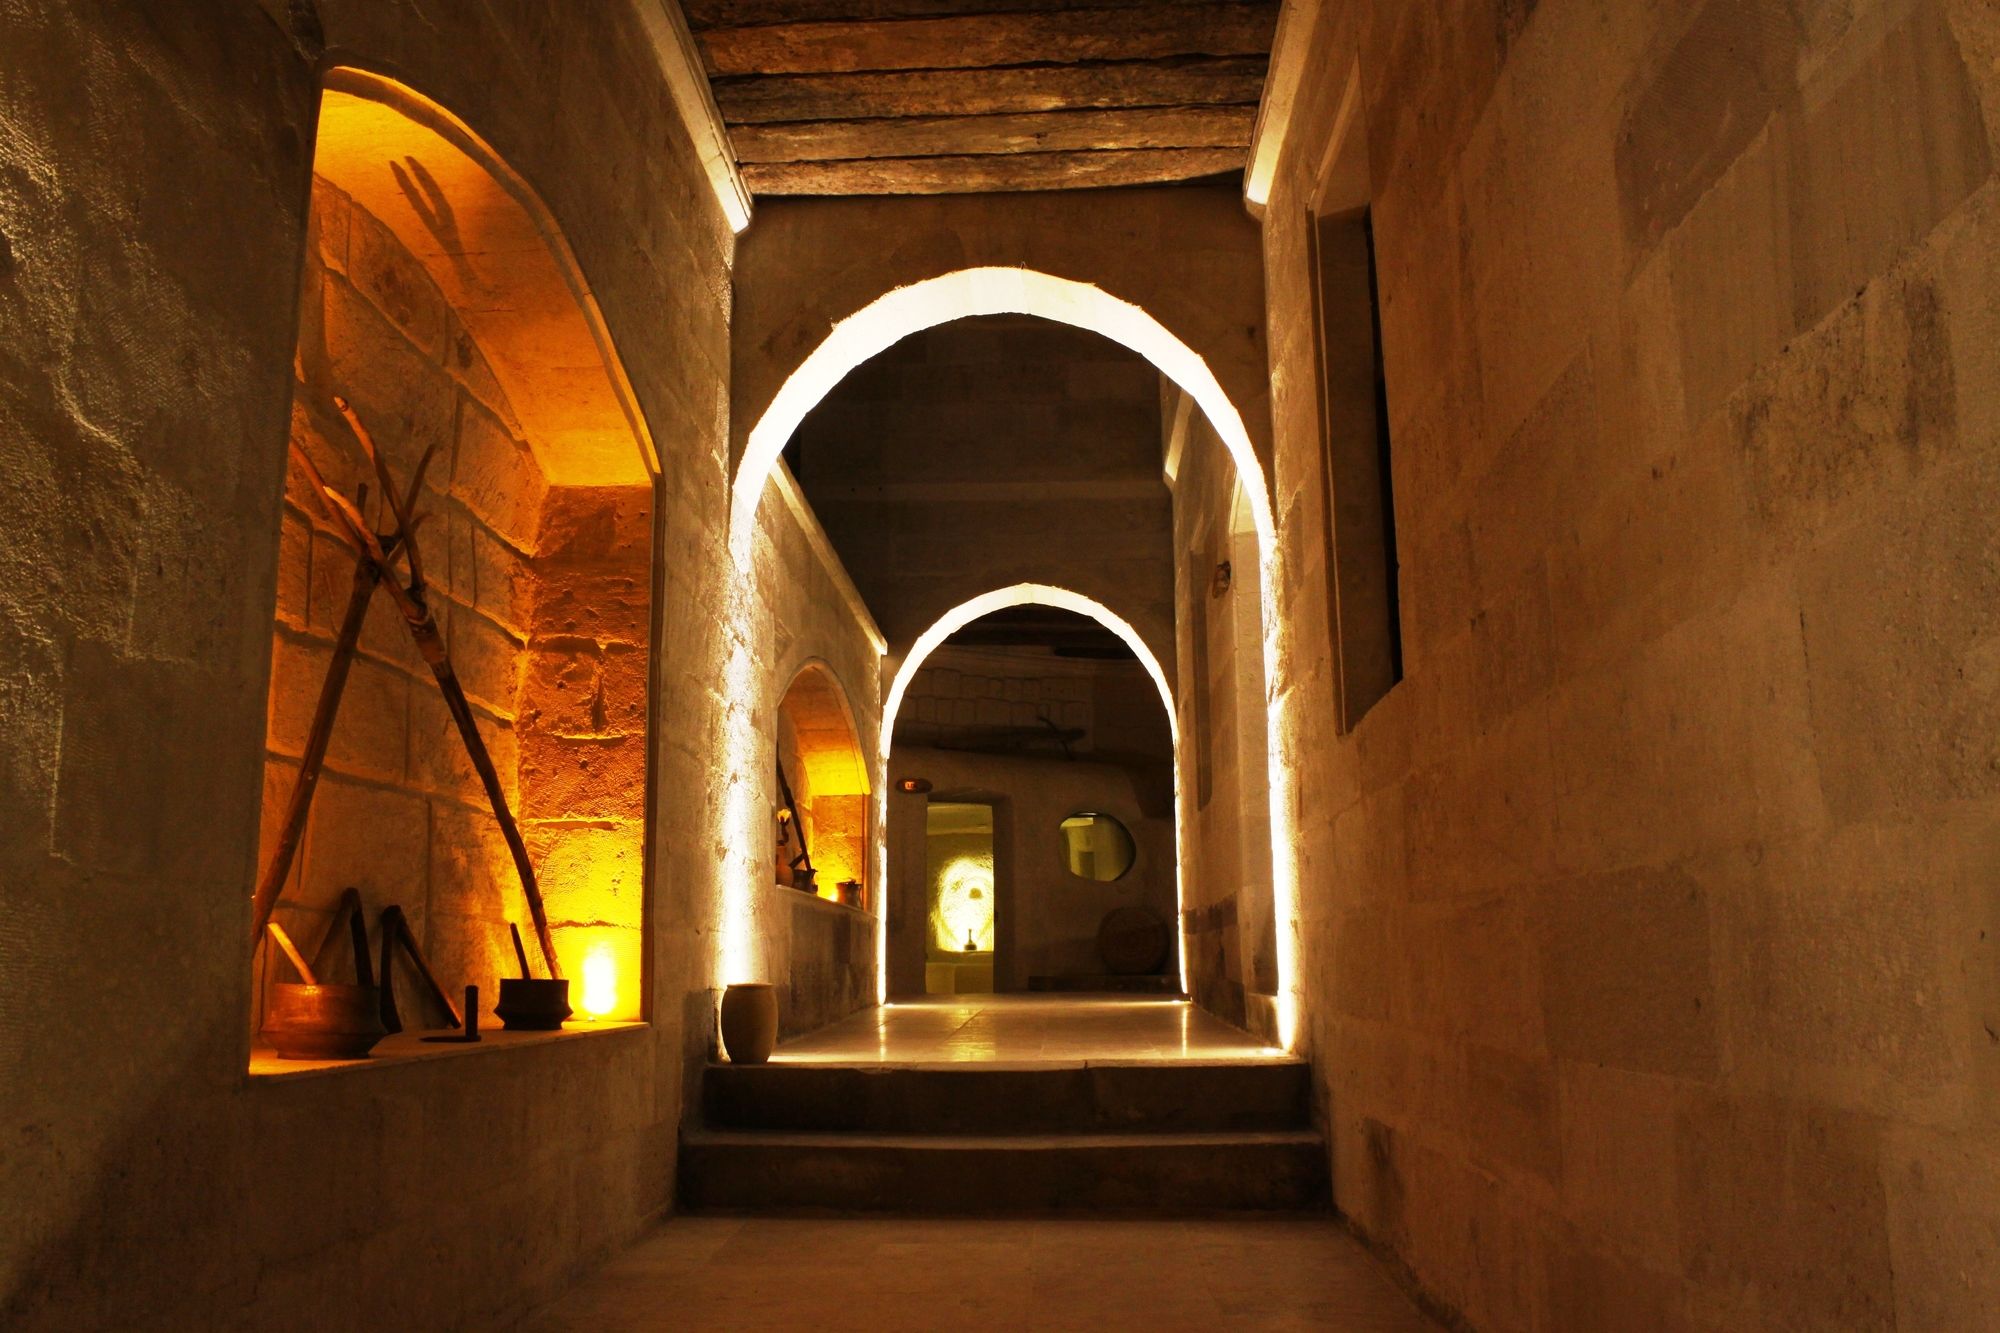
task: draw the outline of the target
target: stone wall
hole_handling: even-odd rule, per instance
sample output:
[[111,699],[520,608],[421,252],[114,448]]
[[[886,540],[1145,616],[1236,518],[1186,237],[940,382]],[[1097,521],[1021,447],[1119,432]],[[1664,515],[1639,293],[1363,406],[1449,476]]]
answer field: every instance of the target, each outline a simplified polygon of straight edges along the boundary
[[1096,599],[1133,624],[1164,662],[1172,639],[1172,581],[1167,552],[1171,501],[1159,470],[1158,373],[1140,356],[1095,333],[1021,315],[956,321],[912,335],[848,375],[799,426],[790,456],[801,486],[894,648],[900,650],[967,599],[1024,581],[1057,585]]
[[[963,741],[996,728],[1033,730],[1050,728],[1083,734],[1065,743],[1072,753],[1172,759],[1172,741],[1153,680],[1137,661],[1064,658],[1040,651],[946,645],[934,651],[911,677],[896,719],[897,743],[933,747]],[[1052,738],[1037,748],[1047,749],[1056,744]]]
[[[531,598],[517,709],[519,740],[519,818],[548,912],[555,945],[571,977],[580,977],[589,959],[610,961],[618,1004],[606,1017],[640,1017],[647,838],[646,815],[651,717],[652,496],[649,489],[624,487],[553,487],[545,499],[526,582]],[[661,714],[670,717],[678,701],[662,700]],[[490,566],[474,567],[482,580]]]
[[[751,881],[748,930],[754,956],[741,961],[732,980],[767,980],[779,988],[781,1026],[786,1033],[810,1030],[875,1002],[880,870],[875,866],[868,808],[880,786],[881,635],[789,471],[781,466],[761,497],[752,598],[740,613],[756,706],[748,715],[752,791],[743,801],[751,826],[740,835],[755,846],[725,849]],[[782,883],[775,871],[775,817],[781,803],[775,771],[782,744],[789,750],[788,774],[813,826],[832,834],[824,862],[816,849],[819,888],[830,893],[858,852],[868,911],[811,899]],[[818,698],[807,708],[800,688],[805,683]]]
[[[1278,1039],[1275,998],[1279,990],[1271,869],[1268,723],[1264,684],[1261,554],[1228,453],[1204,416],[1192,410],[1168,412],[1167,456],[1175,460],[1174,503],[1180,698],[1183,888],[1183,935],[1187,942],[1190,993],[1201,1006],[1274,1042]],[[1227,582],[1219,582],[1218,569],[1227,563]]]
[[[995,806],[994,848],[996,903],[995,986],[1002,991],[1026,990],[1032,977],[1100,976],[1106,970],[1096,951],[1096,932],[1104,914],[1121,905],[1145,905],[1170,924],[1176,917],[1175,856],[1171,775],[1162,764],[1134,767],[1059,758],[1002,756],[940,750],[897,744],[888,765],[892,780],[921,776],[933,783],[929,796],[892,789],[889,798],[888,901],[891,996],[922,995],[929,930],[925,802],[985,802]],[[1105,812],[1124,824],[1133,837],[1137,858],[1125,875],[1109,883],[1085,879],[1069,873],[1060,830],[1062,819],[1080,812]],[[1177,974],[1177,959],[1169,959],[1166,972]]]
[[[725,549],[729,235],[635,22],[623,5],[355,2],[10,6],[0,24],[0,596],[0,877],[9,887],[1,932],[0,1106],[0,1322],[11,1328],[141,1327],[166,1322],[350,1329],[383,1317],[429,1328],[506,1323],[670,1205],[685,1062],[710,1048],[725,841],[716,766],[733,632],[715,609],[736,578]],[[325,56],[389,69],[472,125],[542,196],[585,274],[662,458],[651,543],[660,556],[647,970],[651,1026],[561,1042],[279,1082],[244,1078],[252,989],[248,899],[256,871],[287,430],[312,166],[318,62]]]
[[[1334,1146],[1338,1206],[1478,1328],[1978,1328],[2000,1319],[2000,987],[1994,965],[2000,772],[1991,747],[2000,689],[1992,520],[2000,501],[2000,155],[2000,20],[1983,0],[1608,6],[1584,0],[1460,7],[1347,0],[1326,6],[1264,224],[1289,654],[1279,688],[1294,724],[1307,1026]],[[1335,206],[1372,203],[1379,262],[1408,676],[1345,738],[1333,733],[1305,226],[1320,163],[1333,161]],[[1349,69],[1361,75],[1353,156],[1329,141]]]

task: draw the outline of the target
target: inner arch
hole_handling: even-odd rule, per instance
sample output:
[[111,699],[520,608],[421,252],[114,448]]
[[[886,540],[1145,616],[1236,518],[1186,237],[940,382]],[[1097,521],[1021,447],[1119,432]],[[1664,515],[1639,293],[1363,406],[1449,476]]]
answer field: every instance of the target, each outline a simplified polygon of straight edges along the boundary
[[[1060,609],[1094,620],[1119,637],[1129,647],[1157,688],[1176,755],[1173,766],[1176,851],[1174,862],[1177,949],[1180,989],[1187,993],[1187,950],[1184,929],[1185,900],[1180,829],[1183,816],[1177,711],[1173,692],[1158,658],[1130,623],[1095,599],[1065,588],[1040,583],[1019,583],[969,599],[942,616],[915,640],[899,667],[884,700],[878,750],[885,773],[891,756],[896,719],[909,686],[926,660],[955,633],[983,617],[1011,607],[1035,604]],[[885,902],[878,923],[877,972],[878,1003],[888,1003],[889,917]],[[878,831],[877,865],[887,866],[887,783],[883,784],[878,800],[876,827]]]

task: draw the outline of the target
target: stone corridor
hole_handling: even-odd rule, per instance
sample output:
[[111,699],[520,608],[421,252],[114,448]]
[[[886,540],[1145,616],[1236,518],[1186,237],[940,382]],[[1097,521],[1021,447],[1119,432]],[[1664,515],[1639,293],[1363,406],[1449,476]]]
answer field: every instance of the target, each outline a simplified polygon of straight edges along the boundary
[[0,1330],[206,1330],[1441,1328],[1489,1333],[1959,1333],[2000,1327],[2000,3],[1952,0],[0,0]]

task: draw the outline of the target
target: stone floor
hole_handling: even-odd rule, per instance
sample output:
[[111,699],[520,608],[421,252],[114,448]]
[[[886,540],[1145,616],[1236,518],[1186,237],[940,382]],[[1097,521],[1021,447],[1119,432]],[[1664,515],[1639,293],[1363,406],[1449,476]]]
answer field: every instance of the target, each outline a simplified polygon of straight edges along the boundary
[[1185,1001],[1143,997],[1050,995],[978,995],[905,1002],[865,1010],[839,1022],[781,1044],[773,1061],[898,1064],[983,1062],[1017,1064],[1123,1061],[1270,1059],[1281,1053]]
[[688,1217],[672,1220],[525,1324],[528,1333],[621,1333],[626,1330],[991,1330],[1244,1330],[1323,1329],[1341,1333],[1424,1333],[1435,1328],[1338,1224],[1326,1219],[1164,1220],[940,1220]]

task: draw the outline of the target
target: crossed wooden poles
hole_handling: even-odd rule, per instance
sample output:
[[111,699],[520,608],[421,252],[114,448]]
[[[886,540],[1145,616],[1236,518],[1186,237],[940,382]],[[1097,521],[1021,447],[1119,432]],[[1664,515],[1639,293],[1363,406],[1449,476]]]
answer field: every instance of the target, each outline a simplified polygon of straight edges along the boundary
[[[435,448],[425,449],[406,492],[399,494],[387,464],[372,437],[343,397],[332,400],[355,436],[372,469],[396,526],[388,534],[376,534],[364,519],[365,482],[354,502],[327,484],[301,444],[292,440],[289,451],[307,477],[314,498],[336,534],[356,556],[352,589],[310,727],[300,769],[273,852],[253,895],[253,948],[264,933],[295,857],[323,766],[335,718],[370,602],[378,586],[386,587],[437,684],[487,796],[520,876],[543,958],[552,979],[562,977],[534,868],[430,607],[416,532],[428,516],[413,512]],[[400,580],[395,566],[399,558],[407,565],[408,582]]]

